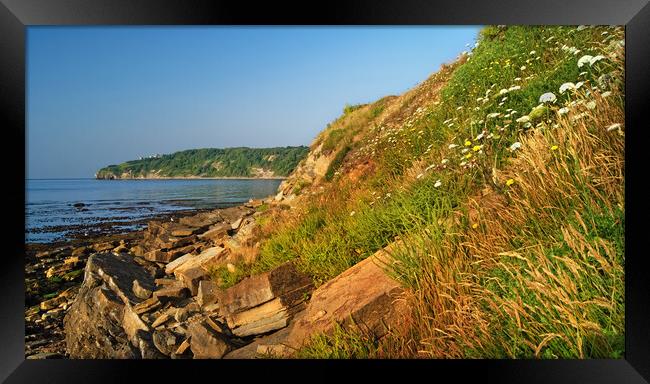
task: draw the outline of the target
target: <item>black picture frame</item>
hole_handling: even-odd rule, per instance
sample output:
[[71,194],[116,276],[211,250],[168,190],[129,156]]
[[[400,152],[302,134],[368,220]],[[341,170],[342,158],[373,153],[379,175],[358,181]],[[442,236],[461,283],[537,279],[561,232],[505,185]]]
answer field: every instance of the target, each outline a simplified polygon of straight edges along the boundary
[[[650,290],[644,266],[643,239],[647,206],[643,194],[644,162],[644,124],[650,97],[650,72],[646,68],[650,62],[650,7],[647,0],[574,0],[570,1],[502,0],[476,2],[469,0],[449,0],[432,2],[408,0],[303,3],[298,4],[271,2],[252,4],[247,2],[142,0],[124,1],[92,0],[0,0],[0,106],[3,118],[3,150],[5,205],[4,253],[0,273],[0,354],[0,378],[9,382],[131,382],[141,373],[149,381],[192,380],[199,372],[214,380],[223,380],[229,373],[242,380],[250,380],[255,376],[264,379],[336,380],[349,375],[339,369],[350,368],[362,375],[394,376],[405,379],[412,374],[424,374],[426,379],[464,381],[472,378],[502,383],[550,382],[557,383],[641,383],[650,381]],[[454,24],[473,25],[496,24],[556,25],[601,24],[626,26],[626,200],[626,339],[625,358],[618,360],[474,360],[376,361],[211,361],[25,360],[24,341],[24,280],[25,164],[15,164],[25,157],[26,124],[25,101],[26,27],[34,25],[102,25],[187,25],[191,24],[302,25],[417,25]]]

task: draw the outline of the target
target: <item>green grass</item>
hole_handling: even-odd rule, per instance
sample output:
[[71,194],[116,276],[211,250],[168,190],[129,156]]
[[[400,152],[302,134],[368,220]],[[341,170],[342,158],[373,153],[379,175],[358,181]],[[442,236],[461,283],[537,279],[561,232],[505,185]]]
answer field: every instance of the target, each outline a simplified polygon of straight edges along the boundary
[[[478,47],[467,57],[439,72],[390,111],[405,109],[431,84],[445,83],[435,104],[422,104],[416,113],[403,116],[394,125],[376,126],[372,121],[386,113],[388,100],[344,113],[326,139],[328,151],[338,151],[327,172],[324,195],[335,196],[307,202],[308,209],[299,222],[279,227],[263,244],[260,257],[251,272],[266,271],[290,259],[321,284],[400,237],[406,244],[396,255],[401,264],[391,273],[420,297],[418,330],[424,355],[436,357],[539,357],[543,358],[621,357],[623,353],[624,291],[622,269],[624,262],[624,202],[615,181],[605,181],[620,170],[606,161],[620,155],[616,141],[604,136],[603,126],[617,121],[623,108],[622,64],[611,58],[612,46],[622,38],[622,30],[605,27],[590,28],[513,26],[484,28]],[[569,121],[560,123],[557,112],[561,107],[582,108],[572,104],[594,98],[585,92],[611,91],[610,104],[602,103],[586,117],[593,120],[583,133]],[[320,339],[303,353],[310,357],[364,356],[363,343],[340,336]],[[333,177],[338,170],[349,169],[367,158],[376,164],[374,172],[351,186],[346,178]],[[474,202],[485,188],[502,198],[493,210]],[[585,54],[607,56],[592,67],[577,68],[578,59]],[[509,150],[515,141],[535,145],[528,137],[540,137],[538,149]],[[559,86],[566,82],[586,84],[579,92],[559,93]],[[539,96],[552,91],[558,100],[539,109]],[[608,88],[594,89],[604,74],[614,79]],[[574,326],[570,324],[571,313],[585,317]],[[602,266],[602,258],[612,255],[611,267]],[[530,124],[515,120],[529,114]],[[456,337],[440,337],[439,328]],[[568,51],[569,46],[582,50],[578,55]],[[520,156],[524,153],[532,159],[529,165]],[[355,134],[362,137],[352,145],[350,140]],[[564,294],[575,302],[564,305]],[[547,179],[534,176],[548,170]],[[538,290],[539,284],[549,286],[547,290]],[[549,158],[552,144],[558,148]],[[585,226],[573,214],[578,211]],[[509,256],[494,256],[506,252]]]
[[343,163],[345,157],[351,149],[350,145],[346,145],[338,152],[330,164],[327,170],[325,175],[325,179],[329,181],[334,177],[335,173],[340,167]]
[[296,357],[304,359],[365,359],[373,357],[377,352],[377,341],[371,336],[365,335],[360,332],[348,330],[336,324],[331,335],[321,334],[316,335],[303,347],[298,351]]

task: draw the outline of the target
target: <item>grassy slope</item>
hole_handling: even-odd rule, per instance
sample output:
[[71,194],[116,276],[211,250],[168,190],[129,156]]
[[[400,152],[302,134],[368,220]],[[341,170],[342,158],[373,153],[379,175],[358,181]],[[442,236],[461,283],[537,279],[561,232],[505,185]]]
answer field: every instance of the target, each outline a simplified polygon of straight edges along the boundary
[[111,165],[98,171],[97,178],[104,178],[111,175],[121,175],[128,172],[135,177],[145,177],[150,174],[155,173],[162,177],[189,176],[214,177],[254,176],[251,168],[260,168],[273,171],[276,176],[287,176],[308,152],[308,147],[299,147],[257,148],[232,148],[218,149],[212,148],[181,151],[155,158],[148,158],[130,161],[117,165]]
[[[320,284],[398,238],[403,242],[392,255],[400,262],[390,272],[411,290],[413,313],[409,315],[409,326],[376,345],[360,347],[365,336],[342,333],[319,337],[300,353],[308,357],[485,357],[508,358],[621,357],[623,352],[624,300],[624,148],[623,29],[607,27],[486,27],[477,48],[402,96],[383,99],[373,104],[351,108],[321,134],[312,148],[323,142],[322,150],[339,154],[331,165],[325,184],[303,188],[304,203],[297,213],[276,212],[263,223],[267,236],[258,261],[244,272],[263,272],[291,258]],[[584,55],[604,55],[602,60],[578,68],[578,60]],[[538,108],[540,95],[551,91],[558,99]],[[566,82],[582,83],[578,89],[561,93],[558,88]]]

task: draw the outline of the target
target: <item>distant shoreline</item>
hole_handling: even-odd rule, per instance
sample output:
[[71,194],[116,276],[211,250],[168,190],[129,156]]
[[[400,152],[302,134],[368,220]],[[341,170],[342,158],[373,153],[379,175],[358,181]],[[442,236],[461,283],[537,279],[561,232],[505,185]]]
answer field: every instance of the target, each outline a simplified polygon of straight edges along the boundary
[[123,180],[283,180],[288,178],[286,177],[245,177],[241,176],[235,177],[207,177],[190,176],[186,177],[162,177],[148,178],[144,177],[130,178],[94,178],[94,180],[120,181]]

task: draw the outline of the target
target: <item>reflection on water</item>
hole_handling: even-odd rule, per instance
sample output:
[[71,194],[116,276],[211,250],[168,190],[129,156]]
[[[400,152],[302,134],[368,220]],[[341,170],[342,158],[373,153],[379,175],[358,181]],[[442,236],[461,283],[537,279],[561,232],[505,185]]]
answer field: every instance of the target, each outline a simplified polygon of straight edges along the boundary
[[89,226],[105,221],[124,223],[124,228],[129,228],[129,221],[162,213],[193,208],[211,208],[242,203],[252,198],[262,198],[276,193],[277,188],[281,180],[108,180],[83,179],[41,179],[26,181],[26,242],[44,242],[57,240],[65,237],[65,231],[49,232],[38,232],[54,226]]

